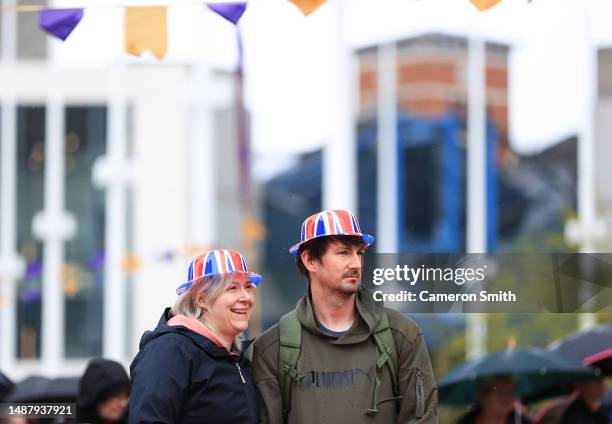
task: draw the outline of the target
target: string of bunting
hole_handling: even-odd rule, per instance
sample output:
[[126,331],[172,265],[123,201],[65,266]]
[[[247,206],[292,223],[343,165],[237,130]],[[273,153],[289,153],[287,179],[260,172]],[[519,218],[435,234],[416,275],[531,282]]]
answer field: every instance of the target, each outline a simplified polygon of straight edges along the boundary
[[[86,287],[81,281],[91,281],[94,286],[103,284],[102,276],[106,262],[106,256],[104,251],[97,251],[82,263],[65,263],[62,267],[62,282],[64,293],[70,298],[75,296],[81,289]],[[130,253],[121,258],[120,267],[125,274],[133,274],[152,264],[159,264],[171,262],[178,258],[189,259],[211,248],[212,247],[200,244],[189,244],[175,249],[170,249],[145,256],[140,256]],[[42,258],[35,258],[28,262],[22,280],[22,287],[19,291],[19,301],[25,304],[30,304],[36,301],[40,301],[42,296],[42,288],[40,284],[43,270]],[[266,227],[254,216],[248,215],[243,219],[241,230],[246,244],[251,244],[262,240],[266,237],[267,231]],[[92,277],[85,277],[88,273]]]
[[[154,56],[161,60],[166,56],[168,46],[167,39],[167,5],[143,6],[127,6],[118,4],[96,5],[91,5],[75,8],[49,8],[40,5],[26,4],[18,5],[0,5],[0,12],[37,12],[39,16],[39,27],[50,35],[65,41],[83,19],[85,9],[98,8],[125,8],[124,26],[125,30],[125,52],[131,55],[140,56],[146,51],[150,51]],[[204,4],[212,11],[236,26],[246,9],[247,2],[206,3],[192,0],[191,1],[175,2],[172,6]],[[298,8],[304,16],[310,15],[328,0],[287,0]],[[503,0],[469,0],[478,10],[483,11],[493,8]],[[533,0],[527,0],[528,4]]]

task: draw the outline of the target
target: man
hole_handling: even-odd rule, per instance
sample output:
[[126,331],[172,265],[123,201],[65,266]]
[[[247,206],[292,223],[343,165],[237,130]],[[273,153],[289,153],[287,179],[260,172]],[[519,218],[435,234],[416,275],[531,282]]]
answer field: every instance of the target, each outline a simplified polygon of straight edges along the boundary
[[576,389],[577,397],[564,412],[560,424],[609,424],[609,418],[602,405],[602,401],[606,392],[605,378],[601,377],[593,380],[581,381],[576,383]]
[[521,412],[521,407],[516,398],[516,384],[514,378],[509,375],[494,375],[480,381],[477,387],[477,391],[478,405],[458,420],[457,424],[489,423],[526,424],[530,424],[532,421]]
[[253,358],[253,375],[261,399],[261,422],[272,423],[437,423],[437,390],[428,353],[419,327],[410,319],[374,301],[360,286],[364,251],[375,240],[372,236],[362,233],[356,217],[346,210],[323,211],[306,219],[302,226],[300,242],[289,249],[295,255],[298,268],[308,281],[308,290],[298,303],[296,309],[285,316],[254,343]]

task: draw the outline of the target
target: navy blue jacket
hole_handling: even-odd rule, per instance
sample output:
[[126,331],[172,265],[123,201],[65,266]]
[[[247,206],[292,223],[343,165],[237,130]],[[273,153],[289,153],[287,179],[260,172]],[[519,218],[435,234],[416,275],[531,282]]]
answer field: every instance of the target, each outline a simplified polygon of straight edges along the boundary
[[170,310],[166,309],[154,331],[148,331],[143,334],[140,344],[140,351],[130,366],[132,386],[129,403],[129,423],[214,423],[218,424],[231,423],[256,423],[258,419],[258,410],[256,390],[251,377],[250,366],[246,358],[233,356],[207,338],[182,326],[167,326]]

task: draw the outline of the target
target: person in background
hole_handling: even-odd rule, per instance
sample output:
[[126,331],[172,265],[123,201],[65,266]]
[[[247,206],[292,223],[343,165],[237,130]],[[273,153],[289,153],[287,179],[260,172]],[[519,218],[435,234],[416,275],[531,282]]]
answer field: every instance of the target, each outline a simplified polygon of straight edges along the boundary
[[212,250],[194,258],[189,267],[187,281],[177,288],[178,297],[173,307],[165,310],[155,330],[146,332],[141,339],[139,352],[131,365],[132,393],[129,404],[129,423],[183,423],[247,424],[257,423],[258,415],[257,394],[251,377],[249,364],[245,356],[240,336],[248,327],[249,316],[254,305],[254,292],[262,276],[248,271],[245,260],[239,252],[231,250]]
[[14,383],[4,374],[0,371],[0,402],[2,402],[5,397],[12,391],[14,387]]
[[128,403],[130,391],[130,380],[122,365],[114,361],[105,359],[93,359],[89,363],[79,383],[79,391],[76,410],[78,422],[96,424],[115,423],[119,424],[127,423]]
[[609,424],[609,417],[601,404],[606,392],[605,378],[601,377],[596,379],[578,382],[576,384],[576,391],[577,395],[575,399],[564,412],[561,420],[561,424]]
[[517,423],[528,424],[532,423],[526,416],[522,414],[521,406],[516,399],[515,390],[515,381],[511,376],[503,375],[499,375],[483,380],[478,386],[478,406],[458,420],[457,424],[513,424]]

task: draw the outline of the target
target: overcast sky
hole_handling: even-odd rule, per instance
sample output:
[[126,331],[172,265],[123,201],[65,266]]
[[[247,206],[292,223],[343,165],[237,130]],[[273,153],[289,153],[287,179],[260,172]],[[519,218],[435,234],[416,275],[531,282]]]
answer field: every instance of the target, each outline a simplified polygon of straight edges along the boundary
[[[510,139],[514,147],[521,152],[536,151],[565,136],[575,133],[581,119],[580,102],[586,88],[584,68],[587,35],[599,46],[612,46],[612,0],[533,0],[530,5],[524,0],[504,0],[490,11],[480,13],[466,0],[344,0],[346,5],[344,18],[346,37],[350,46],[356,47],[433,31],[469,36],[474,30],[489,39],[510,44]],[[326,100],[333,91],[328,64],[333,56],[330,38],[334,36],[335,18],[328,4],[306,18],[288,0],[251,0],[240,24],[244,37],[246,55],[247,101],[253,115],[253,145],[263,164],[284,160],[286,154],[311,150],[321,145],[328,137],[330,126]],[[181,63],[202,52],[215,66],[231,68],[237,59],[233,26],[199,5],[177,5],[169,9],[169,54],[164,63]],[[72,65],[91,66],[122,57],[122,9],[90,8],[86,12],[84,20],[58,52]],[[591,5],[587,31],[584,10],[586,2]],[[133,0],[124,4],[154,4],[155,1]],[[75,4],[68,0],[56,0],[55,4]],[[150,58],[138,58],[133,61],[155,62]],[[111,0],[98,0],[96,4],[117,2]]]

